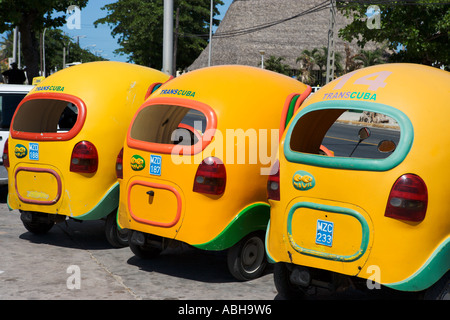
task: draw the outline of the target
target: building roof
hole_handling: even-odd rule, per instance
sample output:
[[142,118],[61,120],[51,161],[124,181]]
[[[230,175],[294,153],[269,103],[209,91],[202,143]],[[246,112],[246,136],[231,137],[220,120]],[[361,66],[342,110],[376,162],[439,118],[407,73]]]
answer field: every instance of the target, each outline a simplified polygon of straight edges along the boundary
[[[260,50],[264,50],[266,59],[271,56],[286,58],[283,62],[287,64],[293,69],[299,69],[299,65],[296,60],[304,49],[310,50],[317,48],[328,47],[328,33],[330,22],[330,12],[329,1],[314,0],[235,0],[230,6],[212,39],[211,65],[238,64],[253,66],[259,66],[261,59]],[[335,50],[341,53],[342,57],[345,57],[345,42],[337,36],[337,31],[348,23],[345,17],[337,11],[336,16],[335,43]],[[188,71],[208,66],[209,44],[195,61],[188,67]],[[354,44],[350,44],[351,51],[355,53],[360,49]]]

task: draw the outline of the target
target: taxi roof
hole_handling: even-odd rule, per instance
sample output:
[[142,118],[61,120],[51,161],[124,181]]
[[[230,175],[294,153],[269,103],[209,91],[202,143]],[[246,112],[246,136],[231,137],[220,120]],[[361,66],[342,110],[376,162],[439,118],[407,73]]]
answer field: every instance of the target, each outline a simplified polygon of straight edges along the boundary
[[383,64],[356,70],[341,77],[331,82],[322,88],[305,101],[304,107],[316,102],[347,101],[371,102],[388,105],[400,110],[412,117],[416,114],[422,116],[430,113],[430,109],[424,107],[431,105],[433,106],[432,110],[449,114],[450,110],[446,107],[450,98],[450,73],[433,67],[422,65],[406,63],[397,63],[393,64]]
[[290,77],[274,72],[255,67],[236,65],[224,65],[204,68],[189,72],[171,80],[164,84],[149,98],[144,105],[149,104],[156,98],[163,98],[168,104],[171,100],[175,105],[175,101],[196,101],[208,105],[216,114],[219,121],[228,125],[232,122],[242,128],[246,127],[245,122],[249,127],[261,118],[269,118],[276,117],[276,122],[279,123],[282,109],[287,97],[294,93],[302,94],[308,86]]
[[[170,77],[168,76],[157,70],[142,66],[123,62],[105,61],[97,61],[76,65],[59,71],[51,75],[35,86],[35,87],[29,94],[40,93],[62,93],[74,95],[82,99],[87,103],[89,99],[106,99],[113,98],[119,93],[117,89],[128,89],[131,83],[138,83],[146,80],[153,75],[161,77],[165,75],[164,81]],[[144,82],[147,87],[153,83]],[[87,90],[93,88],[96,90]]]

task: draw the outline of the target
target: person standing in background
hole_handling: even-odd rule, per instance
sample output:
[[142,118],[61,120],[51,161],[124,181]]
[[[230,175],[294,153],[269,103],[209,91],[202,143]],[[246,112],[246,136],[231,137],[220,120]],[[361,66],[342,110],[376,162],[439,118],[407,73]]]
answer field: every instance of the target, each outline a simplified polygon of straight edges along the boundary
[[10,84],[23,84],[26,79],[24,71],[19,69],[16,62],[12,62],[14,63],[11,63],[11,69],[8,70],[3,72],[2,74],[5,79],[5,83]]

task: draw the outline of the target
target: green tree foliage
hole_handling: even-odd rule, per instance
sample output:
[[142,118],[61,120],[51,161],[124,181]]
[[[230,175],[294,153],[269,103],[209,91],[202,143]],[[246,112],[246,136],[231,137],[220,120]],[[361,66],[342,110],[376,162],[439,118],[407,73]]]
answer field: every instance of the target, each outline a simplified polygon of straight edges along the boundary
[[[269,70],[289,76],[291,72],[291,69],[289,65],[282,62],[286,59],[283,57],[276,57],[272,55],[265,61],[264,60],[264,65],[265,69]],[[261,62],[258,64],[261,65]]]
[[[365,5],[360,0],[357,5],[352,1],[342,1],[339,5],[339,10],[346,16],[353,19],[351,23],[339,31],[339,35],[347,41],[356,40],[362,49],[368,41],[373,41],[380,43],[387,43],[390,50],[394,51],[389,61],[394,62],[410,62],[438,66],[449,66],[450,52],[449,40],[450,28],[450,0],[421,0],[413,1],[367,1]],[[369,5],[378,5],[381,10],[380,17],[380,28],[368,28],[366,13]],[[403,46],[405,50],[397,50],[399,46]]]
[[11,32],[6,32],[4,36],[0,40],[0,72],[2,72],[9,68],[8,64],[8,60],[7,58],[11,57],[13,53],[13,33]]
[[[312,85],[323,85],[325,81],[325,76],[327,61],[328,51],[328,47],[323,47],[319,48],[314,48],[311,50],[306,49],[302,51],[300,55],[295,61],[300,64],[300,80],[305,83]],[[342,73],[342,56],[339,52],[335,52],[335,70],[336,74]]]
[[[17,25],[21,34],[21,45],[24,59],[23,64],[27,66],[29,82],[34,77],[39,75],[39,33],[48,28],[61,27],[65,22],[66,17],[65,15],[67,8],[71,5],[76,5],[83,9],[89,0],[0,0],[0,33],[11,30]],[[63,14],[57,17],[51,14],[62,12]]]
[[105,59],[97,56],[87,50],[82,49],[73,39],[63,34],[62,30],[56,29],[46,30],[45,40],[46,66],[46,74],[48,75],[55,71],[63,68],[63,63],[64,59],[63,54],[65,51],[65,64],[73,62],[82,62],[82,63],[94,61],[100,61]]
[[373,65],[381,64],[386,63],[387,59],[387,56],[386,51],[383,46],[383,48],[375,48],[377,49],[371,51],[369,50],[363,50],[363,48],[360,52],[354,59],[360,63],[362,67],[367,67]]
[[[111,28],[111,33],[121,47],[114,53],[130,56],[129,61],[154,68],[160,70],[162,66],[163,22],[164,5],[162,0],[119,0],[116,2],[106,5],[101,9],[108,11],[107,16],[98,20],[93,24],[108,24]],[[207,45],[207,37],[203,36],[209,32],[210,7],[210,0],[174,0],[174,25],[176,20],[176,11],[179,7],[179,14],[177,52],[177,69],[183,69],[190,65]],[[219,13],[217,6],[224,3],[220,0],[214,0],[214,15]],[[214,19],[213,24],[218,25],[219,21]]]
[[[66,63],[77,62],[85,63],[86,62],[106,60],[104,58],[97,56],[89,51],[81,48],[73,39],[63,34],[62,30],[58,29],[51,29],[46,31],[45,36],[45,62],[46,70],[45,74],[48,75],[63,68],[63,63],[64,59],[63,55],[65,46],[65,51],[66,55],[65,59]],[[6,32],[3,38],[0,39],[0,71],[6,71],[9,67],[7,60],[8,57],[12,57],[13,37],[13,32]],[[23,61],[23,56],[21,56],[21,61]]]

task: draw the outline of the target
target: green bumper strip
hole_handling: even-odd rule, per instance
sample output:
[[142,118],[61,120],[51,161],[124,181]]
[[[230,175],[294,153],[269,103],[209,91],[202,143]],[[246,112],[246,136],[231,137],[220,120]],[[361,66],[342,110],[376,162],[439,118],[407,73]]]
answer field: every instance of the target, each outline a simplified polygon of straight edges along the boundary
[[402,291],[419,291],[427,289],[441,278],[450,268],[450,238],[447,238],[433,253],[423,266],[414,274],[410,277],[402,281],[396,283],[384,284],[385,286]]
[[295,105],[297,101],[300,96],[301,95],[297,95],[293,97],[290,103],[289,108],[287,112],[285,123],[285,127],[287,126],[291,119],[294,114]]
[[232,246],[248,234],[255,231],[261,230],[265,231],[266,230],[270,215],[270,206],[265,203],[255,203],[243,209],[221,233],[211,241],[201,244],[193,245],[194,247],[205,250],[218,251],[226,249]]
[[275,263],[277,262],[272,256],[269,250],[269,249],[268,245],[270,240],[269,239],[270,224],[270,220],[269,220],[266,232],[265,241],[265,248],[267,259],[269,263]]
[[119,199],[119,184],[117,181],[108,191],[102,199],[93,209],[86,213],[80,216],[74,217],[74,219],[81,220],[97,220],[101,219],[105,217],[115,209],[118,207]]

